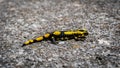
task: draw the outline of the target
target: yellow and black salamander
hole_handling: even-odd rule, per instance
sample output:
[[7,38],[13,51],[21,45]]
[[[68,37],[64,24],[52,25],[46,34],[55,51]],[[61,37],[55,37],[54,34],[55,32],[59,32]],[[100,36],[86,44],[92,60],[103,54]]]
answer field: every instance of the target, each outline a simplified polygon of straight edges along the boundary
[[32,39],[25,42],[24,43],[22,46],[23,47],[30,44],[37,42],[38,42],[46,40],[44,41],[49,40],[54,44],[56,44],[56,41],[62,40],[61,41],[67,40],[74,39],[77,41],[82,40],[84,40],[88,34],[88,31],[83,29],[77,29],[79,30],[75,30],[61,31],[56,31],[49,33],[47,33],[42,36],[37,37],[36,39]]

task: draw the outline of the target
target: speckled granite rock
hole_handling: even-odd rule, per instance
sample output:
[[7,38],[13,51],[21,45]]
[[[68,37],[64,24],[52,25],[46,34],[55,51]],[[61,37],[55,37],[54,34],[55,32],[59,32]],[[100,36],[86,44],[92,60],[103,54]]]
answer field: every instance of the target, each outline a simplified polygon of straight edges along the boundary
[[[120,0],[0,0],[0,68],[119,68],[120,66],[120,35]],[[29,39],[37,37],[47,32],[51,32],[55,30],[61,30],[76,29],[79,28],[84,28],[88,30],[89,31],[89,35],[86,39],[85,41],[80,41],[68,40],[56,45],[52,44],[48,41],[45,41],[33,44],[23,48],[20,46],[24,43],[23,42]]]

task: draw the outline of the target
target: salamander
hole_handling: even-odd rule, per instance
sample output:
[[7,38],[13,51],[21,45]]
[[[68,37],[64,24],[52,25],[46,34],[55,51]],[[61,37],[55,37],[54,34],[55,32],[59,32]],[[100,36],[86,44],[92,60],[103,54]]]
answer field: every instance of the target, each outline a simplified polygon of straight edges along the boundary
[[31,39],[23,43],[22,47],[23,47],[30,44],[38,42],[50,40],[53,44],[57,44],[57,42],[55,42],[60,40],[63,41],[73,39],[77,40],[75,41],[83,40],[83,42],[88,34],[88,31],[83,29],[76,29],[78,30],[73,30],[63,31],[59,31],[59,30],[47,33],[42,36],[40,36],[34,39]]

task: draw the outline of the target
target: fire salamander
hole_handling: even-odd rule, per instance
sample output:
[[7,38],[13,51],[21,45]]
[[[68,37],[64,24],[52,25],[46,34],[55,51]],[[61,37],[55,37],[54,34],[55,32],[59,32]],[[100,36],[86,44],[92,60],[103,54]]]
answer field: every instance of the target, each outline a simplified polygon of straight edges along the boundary
[[74,30],[64,31],[56,31],[49,33],[47,33],[42,36],[37,37],[36,39],[32,39],[25,42],[24,43],[22,46],[23,47],[30,44],[37,42],[38,42],[46,40],[44,41],[49,40],[54,44],[58,44],[57,43],[56,41],[62,40],[61,41],[67,40],[74,39],[77,41],[82,40],[83,42],[88,34],[87,30],[83,30],[79,29],[78,30]]

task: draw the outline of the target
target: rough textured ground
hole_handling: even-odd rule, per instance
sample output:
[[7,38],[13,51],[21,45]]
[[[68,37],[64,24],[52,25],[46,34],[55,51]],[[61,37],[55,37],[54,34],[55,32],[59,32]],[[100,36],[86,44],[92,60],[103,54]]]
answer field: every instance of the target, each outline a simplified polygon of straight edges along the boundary
[[[120,66],[120,0],[0,0],[0,68],[119,68]],[[21,47],[24,41],[29,40],[27,39],[35,38],[47,32],[51,32],[55,30],[61,30],[76,29],[79,28],[84,28],[88,30],[89,31],[89,35],[86,39],[85,41],[76,41],[72,40],[61,42],[57,45],[52,44],[48,41],[45,41],[38,43],[33,44],[26,47]]]

